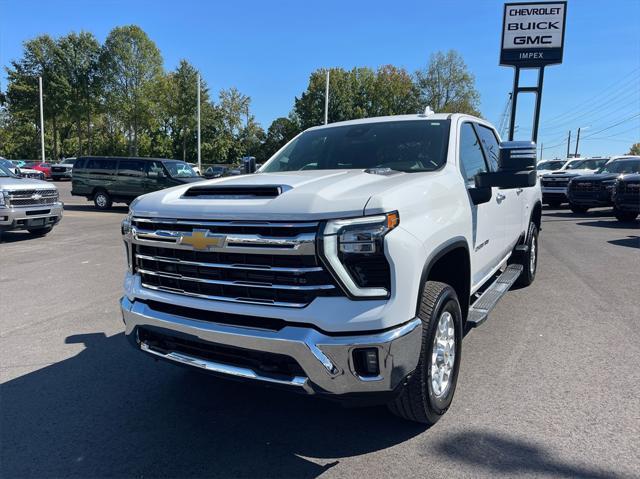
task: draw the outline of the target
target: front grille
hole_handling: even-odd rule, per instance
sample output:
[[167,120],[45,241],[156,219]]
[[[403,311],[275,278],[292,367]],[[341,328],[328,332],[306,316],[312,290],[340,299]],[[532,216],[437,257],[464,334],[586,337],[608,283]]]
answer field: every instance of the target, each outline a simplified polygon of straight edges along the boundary
[[569,182],[569,179],[548,180],[543,178],[541,181],[541,185],[545,187],[567,187]]
[[574,181],[571,186],[571,192],[595,192],[601,190],[601,183],[596,182],[592,182]]
[[57,190],[45,189],[34,189],[30,190],[9,191],[8,197],[9,205],[16,207],[24,207],[48,205],[53,205],[58,199],[58,194]]
[[[293,307],[305,307],[318,296],[332,296],[340,294],[331,276],[322,265],[317,256],[315,246],[317,223],[295,223],[177,220],[134,218],[132,222],[133,253],[136,271],[140,275],[142,284],[146,288],[208,299]],[[197,236],[217,239],[206,251],[206,246],[189,243]]]
[[618,183],[618,193],[623,194],[629,197],[636,197],[640,196],[640,182],[625,182],[623,181]]
[[67,172],[67,168],[63,167],[55,167],[55,166],[51,168],[51,171],[57,173],[65,173]]

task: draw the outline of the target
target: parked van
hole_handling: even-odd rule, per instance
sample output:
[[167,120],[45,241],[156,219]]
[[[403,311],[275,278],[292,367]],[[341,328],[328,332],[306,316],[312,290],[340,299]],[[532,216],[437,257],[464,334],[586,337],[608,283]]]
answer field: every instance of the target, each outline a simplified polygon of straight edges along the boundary
[[123,202],[128,204],[139,195],[181,184],[204,180],[186,162],[168,159],[121,157],[81,157],[76,160],[73,167],[72,196],[84,196],[89,200],[93,200],[96,208],[102,210],[110,208],[114,202]]

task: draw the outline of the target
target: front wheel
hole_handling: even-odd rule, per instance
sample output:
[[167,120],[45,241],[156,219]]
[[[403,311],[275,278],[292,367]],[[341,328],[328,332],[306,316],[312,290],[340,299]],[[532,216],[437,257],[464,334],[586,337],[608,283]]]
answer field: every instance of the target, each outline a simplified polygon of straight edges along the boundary
[[516,286],[521,287],[529,286],[535,279],[537,270],[538,254],[538,228],[534,222],[530,222],[527,233],[526,242],[527,249],[523,252],[515,251],[509,261],[509,264],[519,264],[523,266],[523,270],[515,283]]
[[631,222],[635,220],[638,215],[638,214],[634,212],[622,211],[619,210],[614,208],[614,215],[617,219],[618,221],[625,222]]
[[570,208],[573,213],[579,214],[583,214],[587,212],[589,208],[588,207],[580,206],[574,204],[570,204]]
[[422,322],[422,344],[420,357],[416,369],[402,387],[398,395],[388,406],[392,413],[404,419],[429,425],[433,425],[446,413],[454,396],[461,357],[462,329],[462,315],[457,295],[450,285],[433,281],[427,281],[424,286],[418,315]]

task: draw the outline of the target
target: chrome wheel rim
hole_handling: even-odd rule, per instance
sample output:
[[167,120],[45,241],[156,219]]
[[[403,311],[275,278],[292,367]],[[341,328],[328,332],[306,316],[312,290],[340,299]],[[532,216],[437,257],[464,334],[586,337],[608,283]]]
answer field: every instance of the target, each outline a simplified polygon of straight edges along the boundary
[[430,370],[431,374],[431,385],[433,393],[437,397],[444,396],[448,391],[450,385],[455,363],[455,332],[453,315],[445,310],[440,316],[434,336]]
[[96,202],[98,205],[98,206],[102,207],[106,206],[106,198],[104,195],[100,194],[96,197]]
[[537,245],[537,241],[535,236],[533,236],[532,239],[530,247],[531,251],[530,252],[530,266],[529,264],[531,276],[535,273],[536,265]]

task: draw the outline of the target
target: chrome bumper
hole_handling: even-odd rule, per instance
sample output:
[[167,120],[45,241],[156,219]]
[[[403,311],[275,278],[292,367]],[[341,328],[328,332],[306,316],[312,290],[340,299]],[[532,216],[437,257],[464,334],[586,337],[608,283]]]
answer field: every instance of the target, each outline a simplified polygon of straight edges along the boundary
[[[223,375],[291,386],[310,394],[325,393],[336,395],[356,393],[392,392],[404,378],[416,368],[420,354],[422,331],[421,320],[415,318],[397,328],[378,333],[348,336],[330,336],[311,328],[287,326],[279,331],[252,329],[196,320],[153,310],[146,304],[123,297],[120,302],[127,335],[143,352],[175,362],[200,368]],[[289,356],[297,361],[306,375],[283,379],[276,379],[247,368],[215,362],[174,351],[157,351],[137,339],[138,327],[146,327],[183,334],[203,342]],[[373,377],[362,377],[355,372],[352,350],[363,347],[378,348],[380,375]]]
[[[33,220],[45,219],[45,224],[41,226],[52,226],[58,223],[61,219],[63,215],[63,202],[57,202],[50,205],[39,205],[24,207],[16,207],[0,208],[0,230],[26,229],[30,227]],[[48,212],[43,214],[27,214],[40,210],[48,210]]]

